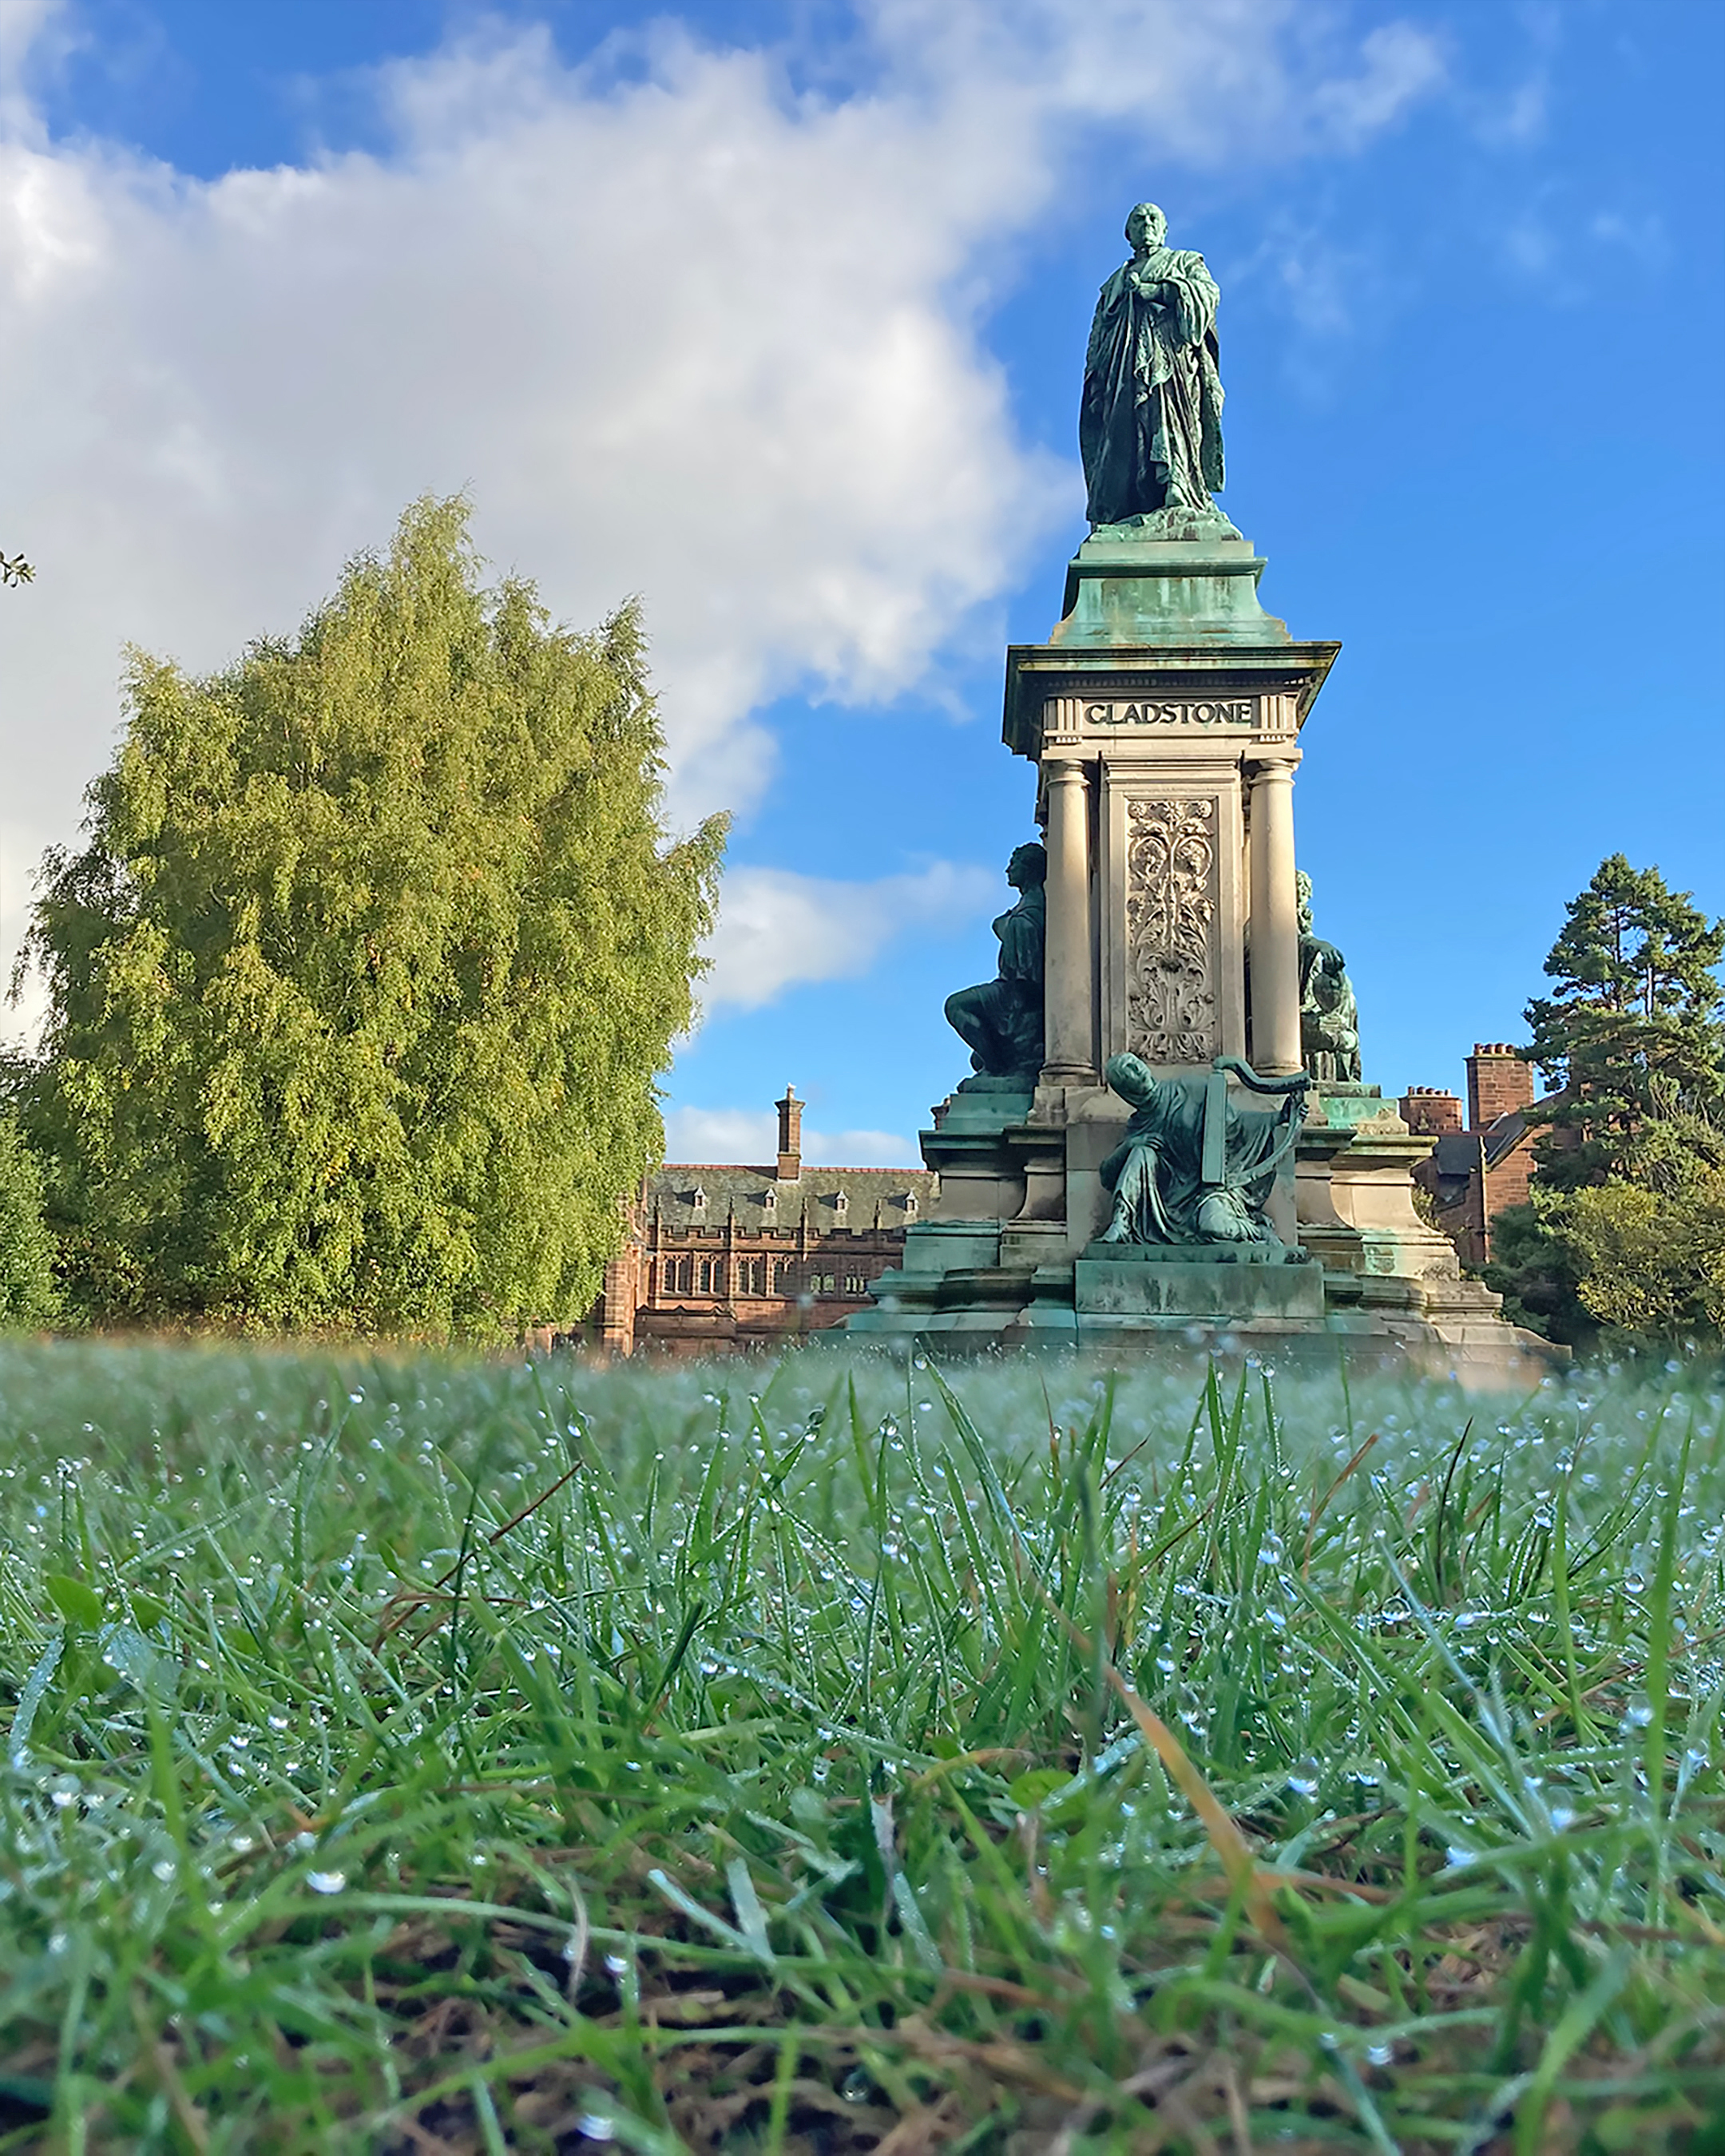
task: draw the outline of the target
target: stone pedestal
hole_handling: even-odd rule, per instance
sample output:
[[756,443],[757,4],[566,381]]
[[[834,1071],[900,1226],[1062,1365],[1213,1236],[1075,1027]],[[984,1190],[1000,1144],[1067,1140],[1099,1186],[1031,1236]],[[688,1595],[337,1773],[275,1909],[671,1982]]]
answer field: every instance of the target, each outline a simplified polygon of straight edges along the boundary
[[1227,1326],[1243,1319],[1322,1321],[1325,1310],[1322,1267],[1313,1263],[1251,1262],[1252,1252],[1229,1250],[1210,1255],[1184,1249],[1147,1250],[1094,1245],[1075,1265],[1075,1307],[1081,1340],[1127,1327],[1187,1329],[1196,1323]]
[[[1339,646],[1298,643],[1256,601],[1263,561],[1240,538],[1149,542],[1117,531],[1092,536],[1069,571],[1066,614],[1045,644],[1009,649],[1004,733],[1007,746],[1038,765],[1040,803],[1050,834],[1048,914],[1050,1047],[1046,1082],[1091,1081],[1111,1055],[1127,1050],[1170,1071],[1206,1068],[1218,1054],[1246,1056],[1268,1074],[1299,1067],[1299,990],[1292,803],[1301,727]],[[1247,949],[1252,952],[1250,1009],[1246,982]]]
[[909,1230],[903,1266],[877,1282],[875,1307],[849,1321],[848,1333],[904,1341],[923,1335],[983,1342],[1150,1346],[1175,1332],[1188,1344],[1346,1340],[1352,1353],[1509,1383],[1545,1346],[1504,1326],[1487,1291],[1462,1279],[1451,1246],[1413,1213],[1409,1172],[1431,1142],[1412,1138],[1373,1088],[1331,1088],[1317,1093],[1296,1155],[1266,1209],[1275,1228],[1308,1262],[1267,1265],[1202,1245],[1155,1252],[1093,1245],[1109,1209],[1098,1170],[1119,1141],[1128,1109],[1101,1081],[1108,1058],[1129,1050],[1163,1075],[1209,1071],[1218,1055],[1242,1058],[1267,1078],[1301,1067],[1300,966],[1293,803],[1302,729],[1340,646],[1296,640],[1256,597],[1265,562],[1217,516],[1178,541],[1117,526],[1094,531],[1069,567],[1064,615],[1045,643],[1008,650],[1004,741],[1035,766],[1046,849],[1045,1062],[1033,1092],[1005,1081],[968,1081],[936,1113],[922,1148],[942,1188],[932,1217]]
[[[1044,644],[1012,648],[1008,655],[1004,741],[1038,767],[1040,803],[1048,833],[1048,1056],[1037,1098],[1038,1118],[1049,1132],[1065,1130],[1065,1213],[1060,1256],[1072,1262],[1100,1224],[1105,1201],[1095,1171],[1116,1142],[1127,1111],[1099,1082],[1108,1057],[1128,1050],[1165,1074],[1207,1070],[1220,1054],[1244,1058],[1269,1075],[1297,1070],[1300,1058],[1299,926],[1295,880],[1293,793],[1301,728],[1339,646],[1298,643],[1257,601],[1264,560],[1218,520],[1216,532],[1188,540],[1147,539],[1129,528],[1096,532],[1081,546],[1068,572],[1065,613]],[[1291,1178],[1269,1208],[1278,1232],[1293,1240],[1295,1206]],[[1052,1206],[1044,1195],[1035,1216],[1045,1256],[1053,1255]]]

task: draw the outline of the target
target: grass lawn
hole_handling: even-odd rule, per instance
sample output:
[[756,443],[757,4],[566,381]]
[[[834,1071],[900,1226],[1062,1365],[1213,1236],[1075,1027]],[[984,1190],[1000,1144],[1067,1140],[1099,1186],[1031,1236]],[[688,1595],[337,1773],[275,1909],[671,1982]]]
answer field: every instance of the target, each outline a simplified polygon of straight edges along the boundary
[[8,1726],[0,1862],[0,2150],[824,2152],[1335,2151],[1725,2151],[1724,1383],[1716,1366],[1589,1371],[1484,1408],[1442,1385],[1142,1371],[1111,1380],[1063,1363],[901,1368],[813,1352],[781,1363],[584,1370],[60,1345],[0,1351],[0,1723]]

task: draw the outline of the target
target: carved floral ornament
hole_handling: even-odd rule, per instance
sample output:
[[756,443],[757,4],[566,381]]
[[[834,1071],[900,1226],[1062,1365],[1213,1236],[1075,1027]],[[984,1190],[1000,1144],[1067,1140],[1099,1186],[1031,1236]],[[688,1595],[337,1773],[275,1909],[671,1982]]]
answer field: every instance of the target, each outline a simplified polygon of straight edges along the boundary
[[1214,796],[1166,799],[1131,798],[1127,803],[1126,921],[1127,1029],[1131,1050],[1151,1064],[1203,1064],[1219,1052],[1215,939],[1219,896],[1216,839],[1218,803]]

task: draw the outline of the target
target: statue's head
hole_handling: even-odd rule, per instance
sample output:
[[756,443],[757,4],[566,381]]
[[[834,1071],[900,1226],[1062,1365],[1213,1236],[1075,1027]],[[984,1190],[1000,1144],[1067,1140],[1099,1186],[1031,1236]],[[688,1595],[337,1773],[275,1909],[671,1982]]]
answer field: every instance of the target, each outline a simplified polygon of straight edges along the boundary
[[1106,1062],[1104,1074],[1109,1087],[1136,1109],[1146,1105],[1158,1089],[1158,1081],[1151,1068],[1137,1055],[1122,1052],[1111,1056]]
[[1163,243],[1167,228],[1167,218],[1158,205],[1148,202],[1137,203],[1129,213],[1125,224],[1125,238],[1135,251],[1159,246]]
[[1014,889],[1025,890],[1041,886],[1046,881],[1046,851],[1040,843],[1030,842],[1016,848],[1007,865],[1006,880]]
[[1296,875],[1296,887],[1299,929],[1301,934],[1310,935],[1313,930],[1312,890],[1312,879],[1303,870]]

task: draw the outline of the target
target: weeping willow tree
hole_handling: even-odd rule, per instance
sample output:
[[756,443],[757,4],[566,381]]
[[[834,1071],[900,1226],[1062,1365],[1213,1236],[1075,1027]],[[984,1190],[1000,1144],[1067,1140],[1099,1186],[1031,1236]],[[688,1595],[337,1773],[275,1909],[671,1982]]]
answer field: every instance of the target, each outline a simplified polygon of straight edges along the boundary
[[723,819],[673,844],[662,820],[662,741],[631,608],[588,637],[553,626],[526,583],[484,589],[462,502],[423,501],[406,512],[387,556],[359,557],[295,639],[259,641],[231,669],[205,680],[133,654],[126,689],[131,721],[112,766],[90,788],[84,847],[48,858],[26,957],[45,973],[51,1012],[29,1121],[47,1158],[71,1289],[99,1318],[487,1340],[585,1309],[619,1238],[622,1199],[663,1150],[655,1079],[691,1017],[699,942],[712,921]]

